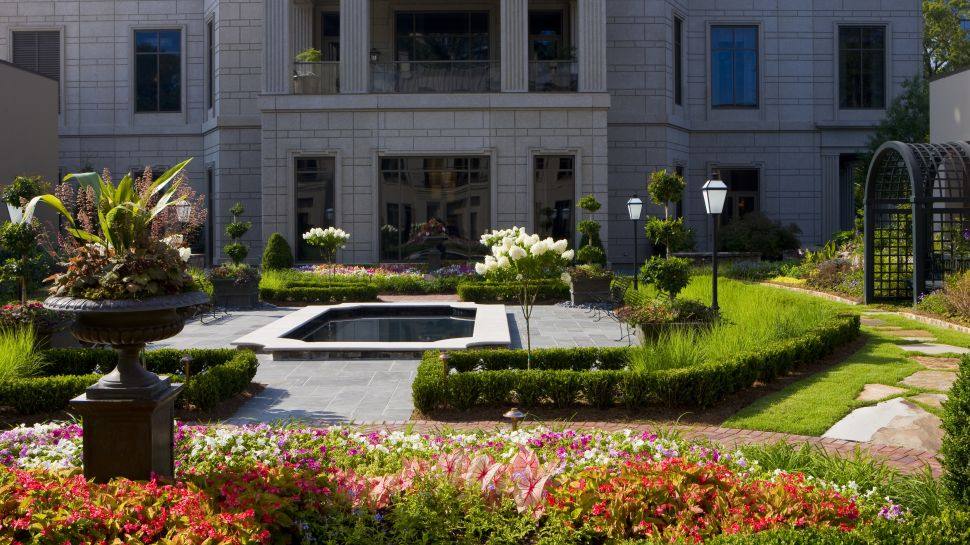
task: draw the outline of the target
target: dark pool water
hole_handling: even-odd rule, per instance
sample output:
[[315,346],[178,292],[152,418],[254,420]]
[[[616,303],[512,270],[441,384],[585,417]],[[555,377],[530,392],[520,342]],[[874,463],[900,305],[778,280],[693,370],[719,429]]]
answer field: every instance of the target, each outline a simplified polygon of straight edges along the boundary
[[330,310],[289,333],[284,337],[309,342],[430,342],[453,338],[472,337],[474,328],[475,310],[444,307],[365,307]]

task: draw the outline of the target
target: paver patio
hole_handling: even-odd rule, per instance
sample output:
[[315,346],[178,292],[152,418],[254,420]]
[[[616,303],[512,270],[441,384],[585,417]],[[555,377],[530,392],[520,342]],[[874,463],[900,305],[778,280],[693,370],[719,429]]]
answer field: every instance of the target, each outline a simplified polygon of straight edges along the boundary
[[[229,422],[236,423],[269,422],[281,420],[298,420],[333,423],[340,422],[403,422],[409,419],[413,410],[411,387],[418,365],[417,360],[272,361],[268,355],[260,355],[260,366],[254,381],[265,386],[264,390],[241,407]],[[597,321],[591,311],[557,306],[536,306],[532,320],[532,344],[534,348],[581,346],[626,346],[628,342],[620,339],[621,330],[617,323],[607,318]],[[228,316],[204,323],[196,319],[187,323],[182,333],[163,342],[153,344],[151,348],[210,348],[229,347],[232,341],[286,315],[296,309],[267,307],[259,310],[233,312]],[[510,305],[506,307],[513,348],[525,347],[525,322],[520,309]]]

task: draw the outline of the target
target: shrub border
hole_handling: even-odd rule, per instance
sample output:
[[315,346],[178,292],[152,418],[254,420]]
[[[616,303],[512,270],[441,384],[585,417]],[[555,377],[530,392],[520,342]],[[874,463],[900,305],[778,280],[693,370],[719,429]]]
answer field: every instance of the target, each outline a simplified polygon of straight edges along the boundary
[[[494,303],[517,303],[521,288],[521,284],[514,282],[466,282],[458,284],[457,292],[459,299],[464,302],[472,302],[485,304]],[[537,303],[556,303],[570,299],[570,287],[558,279],[553,279],[537,283]]]
[[[229,349],[198,349],[184,350],[163,349],[145,352],[144,356],[147,366],[154,371],[171,375],[173,382],[181,382],[185,385],[177,400],[177,405],[181,408],[191,405],[201,410],[207,410],[245,390],[255,375],[258,365],[258,359],[252,351]],[[70,400],[84,393],[87,387],[98,381],[102,375],[83,371],[98,368],[114,367],[117,355],[109,350],[73,349],[59,349],[45,352],[54,365],[62,362],[76,369],[67,369],[68,374],[17,379],[0,384],[0,405],[12,406],[19,414],[32,414],[62,410],[68,406]],[[194,364],[202,370],[194,374],[191,368],[188,380],[181,374],[180,359],[186,354],[192,357]]]
[[445,364],[437,351],[425,352],[411,389],[415,407],[425,413],[440,409],[466,410],[479,405],[498,405],[514,402],[523,407],[543,406],[572,407],[581,405],[580,400],[595,408],[609,408],[619,405],[632,410],[658,405],[707,408],[758,381],[767,382],[808,362],[815,361],[858,337],[860,321],[859,315],[839,315],[836,319],[796,338],[776,342],[756,352],[740,354],[729,360],[687,368],[641,372],[625,369],[627,348],[540,349],[533,351],[533,370],[525,370],[525,350],[472,350],[450,353]]

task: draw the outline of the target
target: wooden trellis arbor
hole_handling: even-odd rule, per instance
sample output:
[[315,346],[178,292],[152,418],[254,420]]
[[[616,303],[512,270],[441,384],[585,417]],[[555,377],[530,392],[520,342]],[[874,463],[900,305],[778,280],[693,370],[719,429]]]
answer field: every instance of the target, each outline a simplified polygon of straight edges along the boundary
[[887,142],[876,151],[868,172],[865,190],[865,302],[872,302],[910,299],[915,303],[921,295],[943,286],[946,276],[970,267],[970,144],[963,142],[939,144],[908,144],[900,142]]

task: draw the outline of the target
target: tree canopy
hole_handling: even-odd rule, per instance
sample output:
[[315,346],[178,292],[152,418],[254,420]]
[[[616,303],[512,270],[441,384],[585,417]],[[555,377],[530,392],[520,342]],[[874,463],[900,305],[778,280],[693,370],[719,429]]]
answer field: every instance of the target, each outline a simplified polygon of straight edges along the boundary
[[961,21],[970,19],[970,0],[923,0],[924,38],[924,71],[927,78],[947,73],[970,65],[970,37],[967,32],[961,25]]

